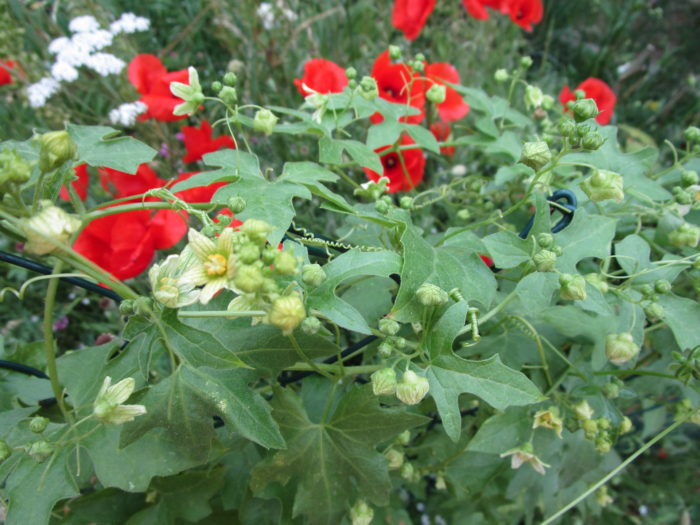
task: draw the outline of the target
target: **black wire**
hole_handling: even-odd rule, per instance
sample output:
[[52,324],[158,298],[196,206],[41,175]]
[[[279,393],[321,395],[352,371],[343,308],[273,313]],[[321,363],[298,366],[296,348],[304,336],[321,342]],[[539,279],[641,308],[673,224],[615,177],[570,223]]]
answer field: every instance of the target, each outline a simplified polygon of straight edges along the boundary
[[0,360],[0,368],[18,372],[43,379],[49,379],[49,377],[42,371],[27,365],[22,364],[4,360]]
[[[34,261],[2,251],[0,251],[0,260],[29,270],[38,273],[49,276],[52,272],[52,268]],[[122,302],[122,297],[112,290],[108,288],[81,278],[73,277],[60,277],[60,280],[74,285],[112,299],[118,302]]]

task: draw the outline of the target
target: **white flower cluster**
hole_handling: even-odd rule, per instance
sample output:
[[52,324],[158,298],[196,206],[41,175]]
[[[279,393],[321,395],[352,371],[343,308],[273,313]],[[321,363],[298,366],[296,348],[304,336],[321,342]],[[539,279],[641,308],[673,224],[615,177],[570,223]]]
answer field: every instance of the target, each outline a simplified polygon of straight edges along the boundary
[[120,73],[126,65],[122,59],[100,50],[111,45],[115,35],[147,30],[150,26],[150,20],[130,13],[126,13],[110,25],[109,30],[102,29],[98,21],[92,16],[88,15],[76,17],[68,24],[72,37],[65,36],[54,39],[48,46],[48,51],[57,57],[50,67],[50,75],[29,86],[27,92],[31,107],[42,107],[46,102],[60,87],[60,82],[71,82],[77,80],[79,73],[77,68],[82,66],[90,69],[102,76]]
[[295,12],[285,6],[281,0],[278,0],[274,5],[269,2],[261,2],[257,10],[257,16],[261,19],[263,26],[267,31],[275,27],[276,23],[275,14],[280,13],[289,21],[294,21],[297,17]]
[[146,111],[147,106],[139,101],[129,103],[125,103],[110,111],[109,117],[112,124],[120,124],[127,127],[133,126],[136,120],[136,117]]

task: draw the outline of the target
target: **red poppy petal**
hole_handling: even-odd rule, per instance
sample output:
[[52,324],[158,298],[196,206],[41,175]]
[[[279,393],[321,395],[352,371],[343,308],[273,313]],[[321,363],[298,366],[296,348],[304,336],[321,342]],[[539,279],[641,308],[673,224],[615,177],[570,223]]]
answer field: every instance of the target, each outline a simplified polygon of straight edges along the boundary
[[392,15],[392,25],[403,32],[406,39],[413,40],[420,34],[428,18],[434,9],[437,0],[395,0]]
[[[83,163],[74,167],[74,172],[78,179],[73,181],[70,183],[80,199],[85,202],[87,196],[87,192],[89,184],[89,175],[87,171],[87,163]],[[67,201],[70,200],[69,189],[65,186],[60,189],[60,198]]]
[[148,54],[139,54],[133,58],[128,67],[128,79],[134,86],[139,93],[146,94],[151,91],[154,80],[166,73],[167,71],[158,57]]

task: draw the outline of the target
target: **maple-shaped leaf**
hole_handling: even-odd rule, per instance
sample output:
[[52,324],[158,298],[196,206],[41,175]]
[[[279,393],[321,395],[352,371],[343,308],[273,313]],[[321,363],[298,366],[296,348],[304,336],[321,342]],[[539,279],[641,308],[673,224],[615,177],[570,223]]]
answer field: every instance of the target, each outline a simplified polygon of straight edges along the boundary
[[399,409],[381,409],[377,400],[368,387],[354,387],[340,400],[334,413],[328,420],[317,423],[311,421],[299,397],[292,390],[277,388],[272,402],[274,414],[289,448],[271,454],[253,470],[251,486],[256,493],[271,483],[293,484],[295,491],[293,516],[305,515],[308,523],[314,525],[338,525],[341,517],[358,498],[363,498],[377,505],[387,505],[391,486],[386,459],[375,450],[376,445],[389,440],[403,431],[427,422],[428,418]]
[[69,124],[67,128],[68,133],[77,147],[79,161],[87,163],[92,166],[111,168],[125,173],[134,174],[142,163],[149,162],[156,156],[156,150],[130,136],[115,137],[121,133],[112,127],[100,126],[84,126]]

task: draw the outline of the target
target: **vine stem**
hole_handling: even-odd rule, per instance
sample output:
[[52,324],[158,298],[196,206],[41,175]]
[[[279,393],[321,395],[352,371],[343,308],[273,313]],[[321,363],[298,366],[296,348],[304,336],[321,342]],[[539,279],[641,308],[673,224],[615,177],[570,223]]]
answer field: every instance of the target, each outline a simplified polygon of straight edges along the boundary
[[217,318],[222,317],[226,318],[247,317],[260,317],[268,314],[264,311],[259,311],[255,310],[251,311],[232,311],[225,310],[221,311],[182,311],[178,312],[178,317],[185,318]]
[[321,368],[318,364],[311,360],[304,352],[298,343],[296,339],[292,333],[288,337],[294,348],[296,352],[303,361],[310,366],[311,369],[321,375],[329,379],[334,380],[333,376],[329,373]]
[[686,417],[675,422],[666,429],[658,434],[639,449],[608,474],[568,504],[563,507],[553,515],[542,522],[541,525],[548,525],[552,523],[605,484],[616,475],[624,469],[633,461],[660,440],[685,422],[688,418]]
[[[61,411],[66,421],[72,424],[72,416],[67,410],[64,401],[62,388],[59,382],[56,363],[55,348],[53,333],[52,318],[58,284],[59,280],[55,278],[49,281],[44,306],[43,330],[44,342],[44,346],[47,362],[47,370],[54,396]],[[60,274],[63,268],[63,262],[59,260],[55,265],[53,269],[52,275],[56,275]]]

